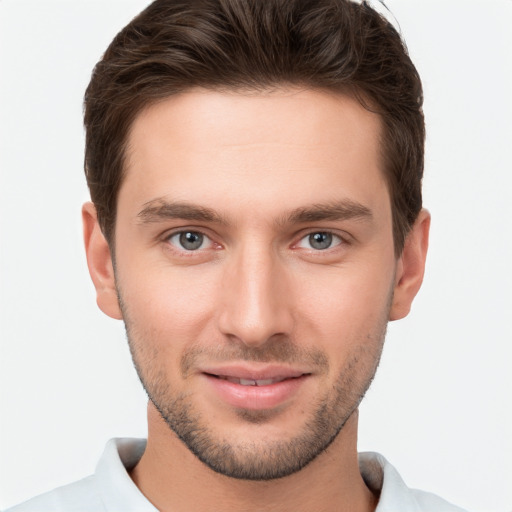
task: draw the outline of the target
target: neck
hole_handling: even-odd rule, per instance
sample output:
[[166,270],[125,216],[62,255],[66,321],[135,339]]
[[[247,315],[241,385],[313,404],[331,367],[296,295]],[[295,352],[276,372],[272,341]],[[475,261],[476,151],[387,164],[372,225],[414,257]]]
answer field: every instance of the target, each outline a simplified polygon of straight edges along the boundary
[[226,512],[287,511],[302,512],[314,510],[320,512],[370,512],[376,508],[376,499],[366,486],[360,474],[357,456],[357,411],[351,416],[338,436],[327,449],[303,469],[290,476],[269,481],[251,481],[234,479],[214,472],[195,457],[167,426],[150,402],[148,409],[148,441],[145,453],[131,474],[132,479],[146,497],[162,512],[183,512],[187,511],[204,512],[214,509]]

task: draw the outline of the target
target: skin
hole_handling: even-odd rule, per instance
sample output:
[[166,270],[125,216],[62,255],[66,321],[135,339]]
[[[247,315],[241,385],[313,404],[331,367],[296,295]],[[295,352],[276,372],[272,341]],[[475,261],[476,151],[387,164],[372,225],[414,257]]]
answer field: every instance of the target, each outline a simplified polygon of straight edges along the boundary
[[[387,322],[406,316],[422,281],[428,242],[429,214],[423,210],[411,230],[400,258],[394,254],[390,197],[381,167],[380,146],[381,120],[347,96],[314,90],[282,89],[261,93],[222,92],[195,90],[171,97],[146,109],[136,118],[130,133],[125,178],[119,192],[115,240],[115,272],[110,249],[98,225],[93,204],[83,207],[84,235],[90,272],[97,291],[98,306],[109,316],[125,321],[134,362],[149,396],[147,450],[130,476],[158,510],[186,511],[221,510],[367,511],[375,509],[377,498],[366,488],[357,464],[357,407],[377,368]],[[253,407],[250,400],[234,406],[220,395],[206,369],[235,364],[256,371],[285,367],[302,374],[299,386],[274,405]],[[229,456],[205,464],[180,439],[179,413],[193,422],[213,448],[224,445]],[[282,468],[281,478],[255,478],[233,478],[234,467],[255,471],[259,460],[265,468]],[[183,248],[180,232],[203,233],[203,243],[196,251]],[[301,467],[292,467],[289,462],[297,439],[306,447]],[[332,245],[320,250],[310,235],[332,233]]]

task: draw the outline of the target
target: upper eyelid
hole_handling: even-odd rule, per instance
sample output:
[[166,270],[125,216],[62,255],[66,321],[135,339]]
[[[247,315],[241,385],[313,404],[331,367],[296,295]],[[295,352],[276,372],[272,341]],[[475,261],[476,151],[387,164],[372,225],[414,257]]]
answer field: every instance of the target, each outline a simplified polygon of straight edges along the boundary
[[[297,246],[305,239],[310,236],[317,233],[323,233],[332,235],[334,237],[339,238],[340,242],[322,251],[328,251],[329,249],[333,249],[340,245],[343,245],[349,243],[346,237],[343,236],[336,232],[327,230],[313,230],[300,237],[297,242],[292,245]],[[314,249],[317,250],[319,249]]]
[[160,237],[165,240],[170,238],[178,234],[190,232],[200,234],[206,237],[212,241],[212,236],[206,229],[192,226],[183,227],[179,227],[173,228],[164,231]]
[[[218,243],[212,238],[213,237],[204,231],[205,230],[194,228],[176,228],[173,230],[168,230],[160,237],[162,241],[171,246],[173,250],[178,251],[182,251],[185,253],[191,253],[189,254],[198,253],[210,249]],[[192,233],[197,233],[201,235],[207,239],[207,247],[195,250],[188,250],[183,247],[181,248],[171,242],[171,240],[174,236],[182,234],[187,232]]]
[[[328,233],[339,238],[344,243],[348,244],[353,241],[353,237],[345,231],[341,232],[338,230],[330,228],[310,229],[305,228],[296,233],[292,237],[293,241],[291,246],[296,246],[305,238],[316,233]],[[202,227],[190,226],[185,227],[181,226],[180,227],[172,228],[164,232],[160,237],[163,241],[167,241],[172,237],[178,234],[189,232],[199,233],[208,239],[212,243],[222,245],[222,243],[215,240],[215,236],[211,234],[209,230]]]
[[320,228],[321,229],[308,229],[302,230],[293,237],[297,240],[297,243],[307,237],[313,234],[318,233],[326,233],[330,234],[339,238],[344,242],[349,243],[354,237],[345,231],[336,230],[331,228],[324,229]]
[[[212,238],[202,230],[180,227],[182,228],[169,229],[163,233],[157,238],[158,244],[168,257],[177,264],[194,264],[203,262],[209,260],[212,256],[217,248],[216,244]],[[188,249],[182,246],[179,242],[171,242],[171,238],[187,232],[192,232],[200,234],[207,238],[207,246],[194,249]]]

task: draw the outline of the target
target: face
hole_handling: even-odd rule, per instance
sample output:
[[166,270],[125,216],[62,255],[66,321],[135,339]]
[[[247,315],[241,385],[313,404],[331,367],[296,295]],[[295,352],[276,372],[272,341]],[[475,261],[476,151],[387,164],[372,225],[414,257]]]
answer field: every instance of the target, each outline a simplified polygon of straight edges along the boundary
[[381,167],[379,118],[346,96],[308,90],[286,90],[249,94],[194,90],[165,100],[143,111],[135,121],[130,134],[126,176],[119,193],[115,242],[115,286],[117,295],[97,293],[100,307],[111,316],[124,318],[135,366],[152,403],[175,433],[200,459],[217,472],[237,478],[266,479],[285,476],[302,468],[328,447],[357,407],[375,373],[404,264],[394,256],[390,199]]

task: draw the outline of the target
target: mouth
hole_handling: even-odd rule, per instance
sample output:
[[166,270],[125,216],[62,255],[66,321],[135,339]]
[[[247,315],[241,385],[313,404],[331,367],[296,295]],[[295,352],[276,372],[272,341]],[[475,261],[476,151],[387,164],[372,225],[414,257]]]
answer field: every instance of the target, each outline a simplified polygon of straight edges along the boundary
[[238,409],[255,410],[266,410],[276,408],[292,401],[312,375],[311,373],[282,367],[269,367],[261,369],[253,369],[245,367],[229,367],[203,370],[202,374],[205,378],[209,388],[219,400]]
[[206,374],[212,377],[228,381],[232,383],[237,384],[244,386],[267,386],[278,383],[282,382],[289,379],[296,379],[301,377],[302,375],[295,377],[282,376],[272,377],[274,378],[258,379],[244,378],[224,375]]

